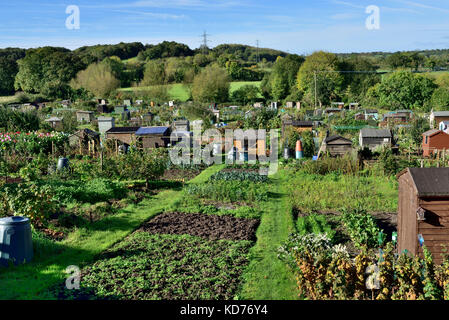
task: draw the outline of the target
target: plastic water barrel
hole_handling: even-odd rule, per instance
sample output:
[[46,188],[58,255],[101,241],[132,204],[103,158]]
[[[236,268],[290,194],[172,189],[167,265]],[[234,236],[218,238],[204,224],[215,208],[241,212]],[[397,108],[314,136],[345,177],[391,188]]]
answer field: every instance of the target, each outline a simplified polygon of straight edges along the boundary
[[33,257],[33,250],[31,230],[30,222],[28,218],[17,216],[0,219],[0,266],[7,266],[12,262],[16,265],[31,261]]
[[303,153],[301,140],[297,140],[296,145],[296,159],[300,159],[303,158]]
[[58,159],[57,170],[68,169],[69,167],[69,160],[66,158],[62,157]]
[[289,148],[284,148],[284,159],[287,159],[285,160],[289,159],[290,155],[289,152]]

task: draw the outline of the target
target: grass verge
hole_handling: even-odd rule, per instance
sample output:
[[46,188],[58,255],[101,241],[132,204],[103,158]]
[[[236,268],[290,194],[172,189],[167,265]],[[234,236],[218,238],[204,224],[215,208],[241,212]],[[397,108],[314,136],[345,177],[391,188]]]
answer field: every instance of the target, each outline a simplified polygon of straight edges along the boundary
[[288,182],[287,172],[281,171],[275,175],[270,177],[273,183],[271,183],[271,191],[268,202],[266,202],[260,225],[257,231],[257,240],[256,244],[250,251],[250,263],[243,277],[245,282],[241,294],[239,298],[244,299],[267,300],[293,300],[298,299],[298,295],[294,276],[284,263],[277,256],[277,251],[282,242],[287,239],[289,234],[295,231],[295,227],[287,195],[286,186]]

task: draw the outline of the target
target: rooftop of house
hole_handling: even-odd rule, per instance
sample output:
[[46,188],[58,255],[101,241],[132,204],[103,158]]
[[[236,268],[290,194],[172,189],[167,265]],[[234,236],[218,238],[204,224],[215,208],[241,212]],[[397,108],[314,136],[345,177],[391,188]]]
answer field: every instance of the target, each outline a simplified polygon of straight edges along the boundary
[[364,128],[360,130],[360,134],[361,134],[363,138],[391,138],[392,136],[390,130],[386,129],[380,129],[368,128]]
[[433,167],[431,168],[407,168],[400,172],[397,176],[398,178],[404,174],[409,172],[411,176],[419,197],[440,196],[449,196],[449,168],[439,168]]

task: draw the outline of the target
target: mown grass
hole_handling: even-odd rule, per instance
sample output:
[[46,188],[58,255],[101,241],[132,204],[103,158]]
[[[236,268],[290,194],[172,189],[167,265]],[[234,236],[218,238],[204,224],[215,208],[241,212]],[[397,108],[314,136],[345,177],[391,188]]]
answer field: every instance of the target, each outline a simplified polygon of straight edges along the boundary
[[243,299],[270,300],[291,300],[298,299],[298,294],[294,277],[292,273],[284,263],[278,259],[277,252],[280,245],[287,239],[289,234],[295,232],[295,227],[291,207],[288,201],[288,197],[286,187],[288,183],[288,176],[286,171],[280,171],[275,175],[270,177],[271,183],[269,200],[264,204],[261,222],[256,234],[257,238],[256,244],[250,251],[250,263],[244,275],[245,282],[239,298]]
[[[121,210],[116,214],[82,228],[78,228],[71,232],[66,239],[58,243],[49,240],[41,236],[36,236],[32,239],[35,250],[35,257],[33,261],[24,265],[0,269],[0,299],[55,299],[53,295],[46,290],[51,286],[66,279],[65,269],[72,264],[81,268],[91,261],[99,254],[131,233],[144,222],[164,211],[180,198],[182,191],[165,190],[150,198],[144,200],[138,204],[132,204]],[[199,175],[187,183],[201,183],[208,180],[210,176],[220,170],[222,166],[213,166],[206,169]]]

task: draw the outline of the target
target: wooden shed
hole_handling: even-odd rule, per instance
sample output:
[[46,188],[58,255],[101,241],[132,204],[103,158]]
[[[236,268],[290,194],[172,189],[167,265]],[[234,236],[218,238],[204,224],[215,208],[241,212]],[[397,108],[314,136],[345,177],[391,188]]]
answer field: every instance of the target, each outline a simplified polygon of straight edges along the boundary
[[138,131],[139,127],[113,127],[106,131],[106,138],[109,139],[115,139],[127,145],[132,145],[136,140],[136,132]]
[[170,127],[160,126],[154,127],[142,127],[135,133],[138,140],[138,145],[142,148],[146,149],[147,148],[152,148],[167,147],[170,143],[170,137],[171,131]]
[[449,134],[448,134],[440,130],[432,129],[423,133],[423,139],[422,143],[423,155],[425,157],[429,157],[430,155],[439,151],[448,150],[449,148]]
[[93,111],[89,111],[79,110],[76,113],[77,121],[83,123],[90,123],[95,120],[95,115]]
[[342,156],[352,151],[352,141],[343,137],[338,135],[334,135],[329,137],[324,140],[324,150],[322,151],[328,152],[332,156]]
[[293,120],[287,119],[282,122],[282,135],[284,135],[285,130],[287,127],[291,127],[298,132],[308,131],[312,131],[314,127],[314,123],[313,121],[309,121]]
[[86,128],[78,131],[73,134],[69,136],[69,145],[73,148],[79,148],[80,155],[86,152],[86,151],[90,154],[95,152],[98,148],[100,144],[100,134],[96,132]]
[[433,128],[438,125],[441,121],[449,121],[449,111],[432,111],[430,114],[429,118],[430,122],[430,127]]
[[376,149],[377,147],[385,145],[390,147],[392,144],[392,135],[390,130],[388,129],[387,129],[364,128],[360,130],[359,137],[359,143],[362,148],[367,147],[372,150]]
[[445,246],[449,247],[449,168],[408,168],[397,174],[399,185],[398,218],[398,252],[406,250],[412,254],[422,256],[422,249],[419,244],[418,235],[423,237],[425,246],[431,251],[435,263],[439,264],[443,261],[441,255]]

